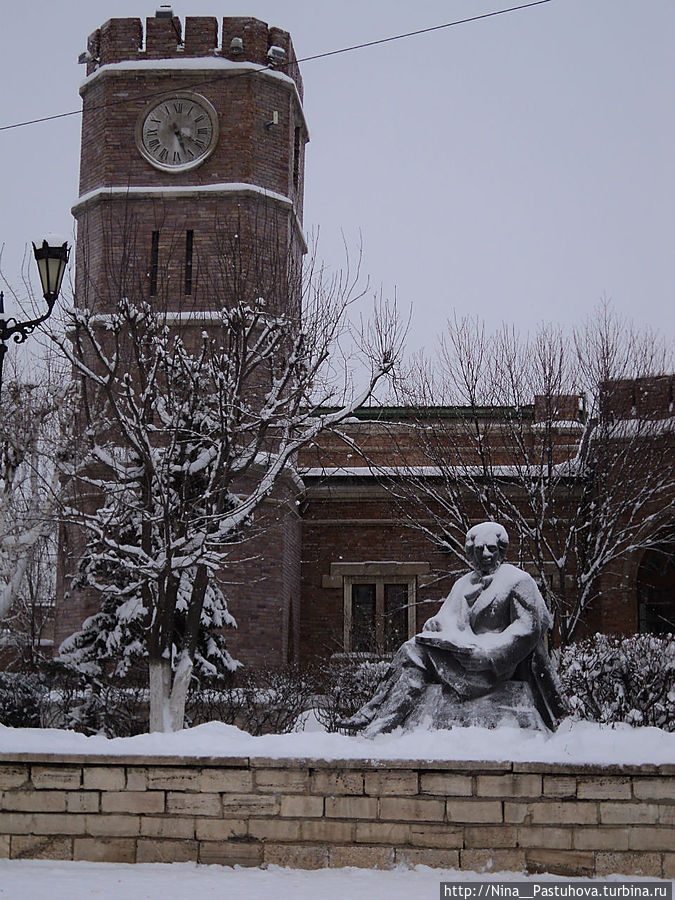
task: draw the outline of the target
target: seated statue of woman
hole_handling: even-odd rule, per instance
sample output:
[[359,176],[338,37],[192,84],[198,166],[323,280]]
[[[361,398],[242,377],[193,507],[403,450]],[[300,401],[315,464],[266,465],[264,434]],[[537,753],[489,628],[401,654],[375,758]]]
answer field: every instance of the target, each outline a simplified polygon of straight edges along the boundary
[[[566,712],[556,677],[552,669],[545,644],[545,636],[553,621],[534,579],[523,570],[504,562],[508,541],[506,530],[498,523],[488,522],[473,526],[466,535],[465,550],[473,571],[459,578],[437,614],[426,622],[421,633],[400,646],[383,681],[370,701],[341,725],[349,731],[362,730],[368,736],[422,723],[422,710],[432,711],[432,727],[450,727],[454,724],[493,726],[507,724],[554,730]],[[438,684],[432,705],[427,702],[429,688]]]

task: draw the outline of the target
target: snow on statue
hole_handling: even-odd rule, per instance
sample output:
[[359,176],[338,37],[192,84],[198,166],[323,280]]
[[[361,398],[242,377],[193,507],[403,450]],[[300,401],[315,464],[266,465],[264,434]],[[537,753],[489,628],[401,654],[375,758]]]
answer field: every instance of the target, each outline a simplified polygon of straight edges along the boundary
[[552,623],[550,614],[532,577],[517,567],[503,562],[508,544],[506,529],[491,521],[471,527],[466,536],[465,553],[474,570],[458,579],[437,614],[426,622],[422,632],[400,646],[385,677],[372,699],[342,725],[349,730],[363,729],[367,737],[403,726],[408,729],[424,723],[439,728],[473,724],[490,727],[508,725],[553,730],[566,712],[543,640]]

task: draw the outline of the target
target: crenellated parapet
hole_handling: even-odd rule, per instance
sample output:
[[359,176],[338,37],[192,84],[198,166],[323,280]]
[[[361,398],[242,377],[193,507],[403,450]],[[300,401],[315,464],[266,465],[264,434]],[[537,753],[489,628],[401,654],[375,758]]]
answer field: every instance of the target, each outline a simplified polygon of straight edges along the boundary
[[217,17],[201,16],[187,16],[184,27],[177,16],[155,17],[146,18],[145,29],[140,18],[114,18],[107,21],[89,36],[87,47],[88,51],[87,76],[103,65],[131,61],[214,57],[240,63],[246,62],[271,68],[289,75],[294,80],[302,99],[302,81],[290,34],[253,17],[224,17],[219,25]]

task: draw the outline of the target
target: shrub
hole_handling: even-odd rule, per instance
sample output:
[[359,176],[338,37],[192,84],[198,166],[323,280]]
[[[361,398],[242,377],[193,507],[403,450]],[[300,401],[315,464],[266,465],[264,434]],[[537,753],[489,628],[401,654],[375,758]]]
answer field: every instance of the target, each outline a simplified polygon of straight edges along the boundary
[[373,695],[379,683],[384,676],[389,666],[389,661],[378,660],[374,661],[353,656],[353,657],[336,658],[325,664],[319,671],[319,684],[320,696],[316,706],[315,713],[318,720],[329,732],[341,731],[339,723],[359,710]]
[[656,726],[667,731],[675,731],[675,638],[671,635],[658,636],[646,634],[622,639],[597,633],[593,638],[566,647],[561,653],[560,676],[571,714],[576,718],[608,723],[623,722],[632,725]]
[[126,737],[146,732],[148,724],[148,690],[129,681],[124,682],[108,681],[90,678],[65,667],[57,661],[50,661],[46,667],[50,688],[41,698],[40,716],[42,727],[65,728],[89,735],[102,734],[108,737]]
[[71,702],[68,710],[65,727],[87,734],[102,734],[108,737],[128,737],[147,732],[148,728],[148,693],[147,689],[131,685],[88,683],[82,691],[71,695]]
[[0,672],[0,724],[12,727],[40,727],[40,712],[41,700],[47,689],[42,680],[37,675],[28,675],[4,672]]
[[191,690],[186,707],[186,718],[191,725],[214,720],[235,725],[254,735],[269,733],[288,733],[294,730],[298,719],[304,711],[310,707],[315,688],[309,673],[291,665],[285,668],[259,667],[249,670],[239,670],[233,678],[230,687],[208,687]]

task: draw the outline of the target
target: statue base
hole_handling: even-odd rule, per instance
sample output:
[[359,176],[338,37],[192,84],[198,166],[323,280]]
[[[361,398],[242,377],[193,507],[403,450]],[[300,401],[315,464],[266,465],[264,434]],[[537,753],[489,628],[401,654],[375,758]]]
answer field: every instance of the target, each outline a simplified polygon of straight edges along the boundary
[[532,690],[529,684],[523,681],[505,681],[486,696],[461,702],[446,688],[439,684],[432,684],[427,687],[421,699],[402,726],[406,732],[421,728],[436,730],[475,726],[486,728],[511,727],[525,728],[550,733],[536,707]]

